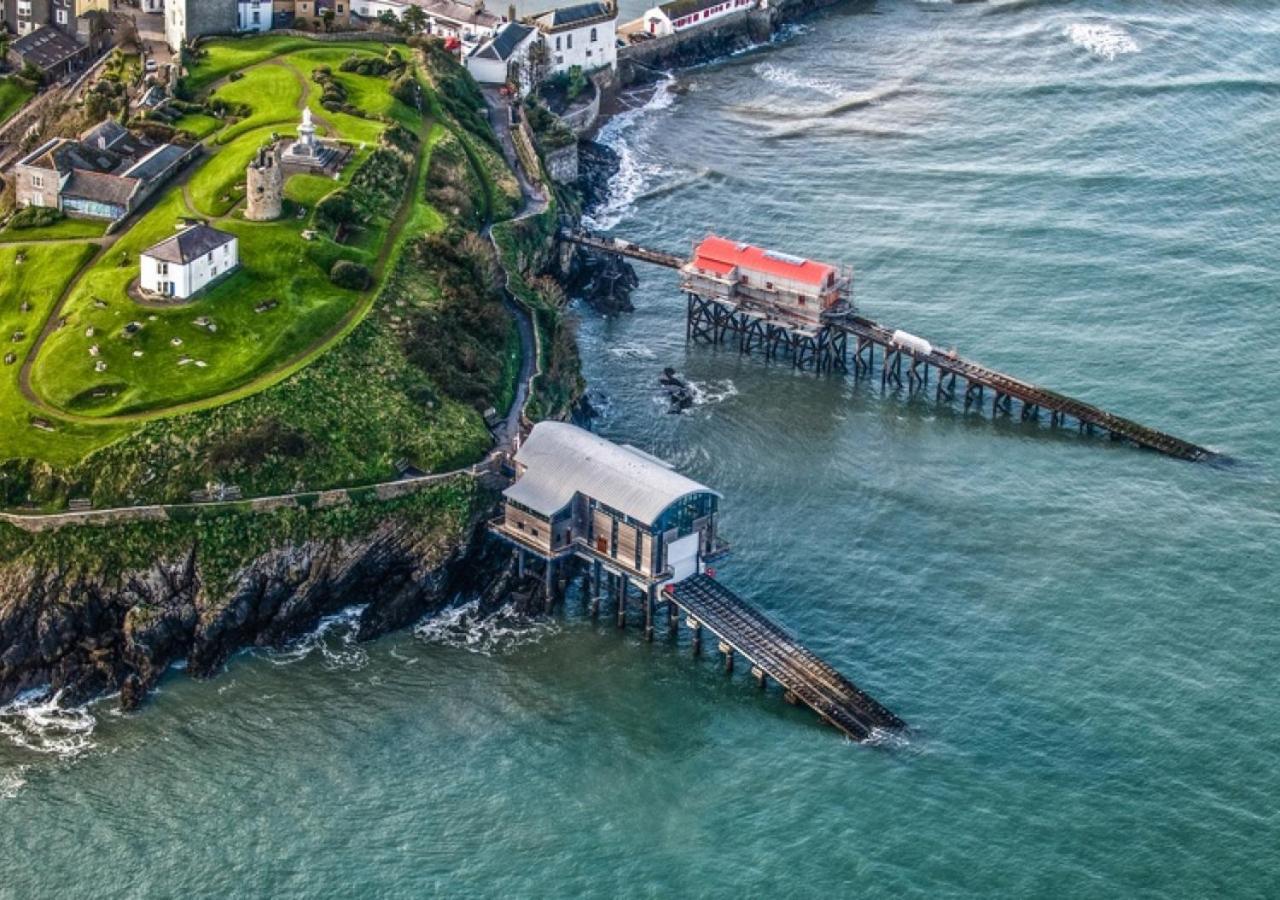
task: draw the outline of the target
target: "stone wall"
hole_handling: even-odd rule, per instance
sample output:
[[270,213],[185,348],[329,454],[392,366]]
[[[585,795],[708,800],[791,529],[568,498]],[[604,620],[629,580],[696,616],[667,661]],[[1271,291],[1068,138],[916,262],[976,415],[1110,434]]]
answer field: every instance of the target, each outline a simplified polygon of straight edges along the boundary
[[710,25],[694,28],[672,35],[644,41],[621,48],[618,53],[618,79],[621,87],[657,80],[668,70],[696,65],[743,50],[753,45],[767,41],[773,33],[776,10],[749,9],[733,13]]
[[576,142],[565,147],[546,152],[544,156],[544,164],[549,176],[555,181],[562,184],[569,184],[577,181],[579,173],[579,161],[578,146]]

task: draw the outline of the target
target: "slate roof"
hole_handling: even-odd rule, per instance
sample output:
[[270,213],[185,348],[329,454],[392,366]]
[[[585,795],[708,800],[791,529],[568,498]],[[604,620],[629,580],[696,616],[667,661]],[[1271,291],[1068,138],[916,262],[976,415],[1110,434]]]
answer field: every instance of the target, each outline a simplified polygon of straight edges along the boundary
[[549,518],[560,511],[580,493],[650,526],[671,504],[688,495],[702,493],[720,494],[677,472],[664,462],[633,447],[613,443],[588,431],[565,423],[546,421],[537,424],[516,454],[516,462],[525,469],[518,480],[503,493],[506,498]]
[[526,37],[535,31],[532,27],[514,23],[508,23],[498,32],[494,38],[486,42],[473,51],[472,55],[481,58],[492,59],[504,62],[509,60]]
[[133,195],[140,183],[137,179],[83,170],[74,170],[61,193],[64,198],[81,199],[117,206],[127,209]]
[[477,10],[474,6],[454,0],[422,0],[418,5],[430,16],[458,24],[478,25],[489,28],[496,28],[503,21],[501,17],[485,10]]
[[145,182],[156,178],[162,175],[172,167],[182,156],[186,151],[181,147],[171,144],[164,144],[152,151],[123,173],[124,177],[136,178]]
[[143,251],[143,255],[162,261],[183,264],[187,264],[221,246],[235,240],[235,235],[199,223]]
[[589,2],[551,10],[538,15],[533,18],[541,31],[554,31],[580,27],[595,21],[609,21],[615,19],[615,13],[602,2]]
[[81,138],[82,142],[97,149],[111,149],[124,138],[131,136],[129,131],[113,119],[107,119],[82,133]]
[[70,36],[46,24],[29,34],[10,43],[10,50],[20,56],[24,63],[29,62],[44,71],[55,68],[69,59],[85,51],[86,47]]
[[53,169],[65,174],[73,169],[80,169],[99,172],[111,172],[122,165],[123,159],[112,151],[93,148],[71,139],[54,138],[23,159],[19,164],[48,169]]

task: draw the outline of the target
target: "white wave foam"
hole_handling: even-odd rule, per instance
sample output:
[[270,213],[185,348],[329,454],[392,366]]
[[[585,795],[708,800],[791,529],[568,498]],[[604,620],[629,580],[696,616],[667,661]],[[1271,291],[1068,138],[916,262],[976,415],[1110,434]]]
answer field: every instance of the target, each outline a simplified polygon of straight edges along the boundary
[[359,670],[365,668],[369,661],[368,653],[356,640],[360,617],[367,605],[363,604],[349,607],[322,619],[312,632],[295,639],[281,648],[266,651],[264,655],[273,664],[282,666],[294,664],[318,652],[323,656],[322,664],[327,669]]
[[610,177],[606,200],[593,213],[583,216],[583,225],[591,230],[604,231],[615,227],[632,208],[652,178],[663,174],[662,167],[641,162],[628,139],[628,132],[632,131],[648,113],[668,108],[675,102],[675,96],[670,89],[676,79],[669,75],[657,88],[651,98],[641,107],[618,114],[607,122],[596,137],[597,142],[608,147],[618,155],[619,163],[618,170]]
[[35,689],[22,693],[10,703],[0,708],[0,734],[14,745],[38,753],[55,755],[61,758],[75,758],[96,746],[91,739],[97,722],[86,706],[68,707],[61,706],[62,690],[51,694],[47,689]]
[[415,636],[427,642],[465,650],[487,656],[509,652],[519,647],[539,641],[559,631],[559,627],[550,620],[532,618],[518,611],[511,602],[488,616],[481,613],[479,599],[468,603],[447,609],[419,623],[414,630]]
[[639,344],[625,344],[607,348],[607,352],[617,357],[629,359],[653,359],[656,355],[654,351],[650,348]]
[[15,798],[27,782],[23,776],[27,770],[28,766],[19,766],[12,770],[0,773],[0,800],[7,800]]
[[1117,56],[1138,52],[1140,48],[1134,39],[1123,29],[1115,25],[1103,23],[1077,23],[1066,26],[1063,34],[1075,45],[1086,50],[1097,57],[1113,61]]
[[688,381],[688,387],[693,397],[694,406],[714,405],[737,396],[739,392],[734,382],[728,379],[704,382]]
[[834,99],[843,96],[846,92],[844,87],[833,81],[807,76],[793,69],[776,65],[772,63],[759,63],[753,67],[753,71],[767,81],[788,88],[811,91]]

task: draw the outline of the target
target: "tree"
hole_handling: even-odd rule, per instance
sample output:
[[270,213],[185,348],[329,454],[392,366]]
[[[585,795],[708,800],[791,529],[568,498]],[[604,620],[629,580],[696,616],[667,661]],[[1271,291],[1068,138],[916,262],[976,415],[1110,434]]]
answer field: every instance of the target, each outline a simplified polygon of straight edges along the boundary
[[550,53],[544,40],[538,39],[531,44],[525,57],[520,87],[536,93],[539,87],[549,76],[551,63]]
[[390,29],[401,32],[404,30],[403,22],[392,12],[388,10],[384,10],[377,15],[377,21],[382,25]]
[[411,33],[416,34],[420,33],[428,26],[428,17],[426,12],[421,7],[414,5],[410,5],[405,11],[403,15],[403,24],[408,28]]

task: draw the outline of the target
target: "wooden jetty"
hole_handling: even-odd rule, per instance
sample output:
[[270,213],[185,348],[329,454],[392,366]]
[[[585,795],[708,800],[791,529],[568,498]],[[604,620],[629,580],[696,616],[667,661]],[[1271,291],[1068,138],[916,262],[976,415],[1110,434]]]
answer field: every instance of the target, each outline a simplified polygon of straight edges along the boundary
[[522,580],[534,575],[529,566],[539,566],[547,612],[576,572],[585,576],[588,605],[594,620],[603,606],[616,607],[617,627],[625,629],[636,595],[643,606],[645,640],[654,641],[660,600],[666,600],[668,635],[677,636],[681,610],[692,633],[694,653],[701,653],[703,628],[715,635],[729,674],[738,655],[748,661],[758,684],[765,687],[770,678],[782,686],[788,701],[805,704],[853,740],[866,740],[877,729],[901,729],[904,723],[773,622],[707,575],[707,563],[728,549],[718,535],[719,493],[676,472],[669,464],[633,447],[618,445],[567,423],[539,422],[514,456],[515,482],[504,491],[502,515],[488,524],[490,532],[513,548],[516,573]]
[[[604,238],[579,231],[562,231],[561,240],[680,271],[687,299],[686,332],[688,340],[714,345],[735,345],[744,354],[760,352],[770,359],[788,359],[797,368],[853,374],[857,379],[875,374],[878,348],[881,385],[923,390],[936,378],[935,399],[944,403],[963,398],[965,408],[983,409],[989,394],[992,415],[1012,415],[1017,402],[1022,421],[1037,421],[1046,414],[1051,428],[1064,427],[1071,419],[1081,433],[1100,433],[1183,460],[1204,461],[1217,456],[1209,449],[1112,413],[1085,402],[1014,377],[948,351],[940,350],[924,339],[857,315],[851,301],[851,273],[836,272],[834,267],[709,237],[697,246],[692,260],[611,237]],[[785,278],[787,266],[820,279],[811,286]],[[760,281],[779,276],[779,284]]]
[[[718,650],[724,654],[726,671],[733,672],[735,654],[740,654],[751,666],[753,675],[762,688],[771,678],[782,687],[788,700],[809,706],[825,721],[855,740],[864,741],[876,731],[905,729],[905,723],[772,621],[742,600],[722,584],[705,574],[699,574],[672,585],[664,591],[668,603],[684,612],[686,625],[693,630],[695,651],[701,647],[701,629],[705,628],[719,638]],[[675,610],[670,610],[671,622],[675,622]]]

